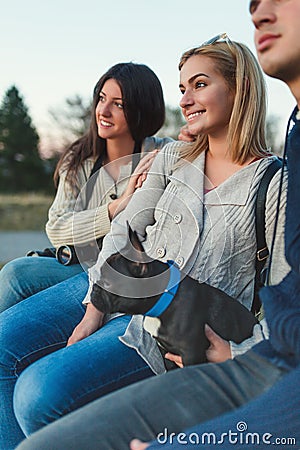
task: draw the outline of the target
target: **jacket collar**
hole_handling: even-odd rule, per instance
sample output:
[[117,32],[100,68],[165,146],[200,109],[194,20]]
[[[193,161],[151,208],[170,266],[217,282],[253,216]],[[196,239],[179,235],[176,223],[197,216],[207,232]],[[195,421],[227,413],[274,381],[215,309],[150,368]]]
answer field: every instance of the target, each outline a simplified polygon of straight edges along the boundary
[[204,203],[208,205],[215,205],[220,204],[245,205],[251,193],[252,188],[254,184],[254,179],[262,173],[266,168],[276,157],[263,158],[244,167],[227,179],[217,187],[206,194],[204,198]]

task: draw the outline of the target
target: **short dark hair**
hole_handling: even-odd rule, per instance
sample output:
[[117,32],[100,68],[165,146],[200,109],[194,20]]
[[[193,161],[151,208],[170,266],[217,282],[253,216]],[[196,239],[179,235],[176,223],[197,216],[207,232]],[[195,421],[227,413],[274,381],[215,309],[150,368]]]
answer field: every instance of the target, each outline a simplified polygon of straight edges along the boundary
[[[165,107],[162,88],[159,80],[155,73],[146,65],[129,62],[130,63],[120,63],[113,66],[99,79],[94,89],[93,112],[95,111],[99,98],[99,94],[107,80],[113,79],[117,82],[121,89],[124,107],[124,112],[127,123],[133,139],[137,142],[142,142],[146,137],[154,135],[163,125],[165,118]],[[94,117],[95,127],[96,122]]]

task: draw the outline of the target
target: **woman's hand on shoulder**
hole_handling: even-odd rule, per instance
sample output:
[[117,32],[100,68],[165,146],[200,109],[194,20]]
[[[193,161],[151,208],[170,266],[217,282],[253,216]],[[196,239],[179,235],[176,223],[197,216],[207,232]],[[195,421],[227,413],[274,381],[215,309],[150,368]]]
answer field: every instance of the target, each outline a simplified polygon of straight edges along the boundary
[[141,187],[146,179],[155,157],[159,150],[156,149],[147,153],[139,162],[136,168],[133,173],[130,177],[128,184],[125,190],[122,195],[118,198],[114,200],[109,204],[108,208],[110,220],[114,219],[115,216],[125,209],[131,198],[136,189]]
[[99,329],[102,325],[103,319],[104,314],[95,308],[90,302],[87,306],[86,312],[83,318],[79,324],[75,328],[66,345],[69,346],[89,336]]
[[196,136],[193,135],[189,132],[188,125],[183,125],[185,126],[182,126],[178,135],[178,140],[186,142],[193,142],[196,140]]
[[[142,157],[132,175],[130,181],[133,185],[133,189],[132,194],[134,190],[142,186],[143,183],[146,179],[149,171],[155,158],[159,151],[158,149],[154,149],[153,151],[147,153]],[[134,182],[135,179],[135,184]]]

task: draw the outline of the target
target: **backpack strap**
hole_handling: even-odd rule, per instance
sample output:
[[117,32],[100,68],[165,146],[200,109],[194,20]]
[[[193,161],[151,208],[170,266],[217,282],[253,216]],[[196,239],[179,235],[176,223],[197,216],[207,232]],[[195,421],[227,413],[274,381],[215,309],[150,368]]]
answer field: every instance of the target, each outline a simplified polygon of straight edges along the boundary
[[255,213],[256,240],[257,244],[257,249],[255,267],[255,291],[251,311],[256,315],[260,313],[261,303],[258,294],[259,289],[263,286],[261,278],[261,274],[268,256],[269,252],[266,241],[265,232],[265,216],[266,198],[268,189],[270,182],[275,174],[282,166],[282,161],[278,158],[269,165],[261,179],[258,189],[256,198]]

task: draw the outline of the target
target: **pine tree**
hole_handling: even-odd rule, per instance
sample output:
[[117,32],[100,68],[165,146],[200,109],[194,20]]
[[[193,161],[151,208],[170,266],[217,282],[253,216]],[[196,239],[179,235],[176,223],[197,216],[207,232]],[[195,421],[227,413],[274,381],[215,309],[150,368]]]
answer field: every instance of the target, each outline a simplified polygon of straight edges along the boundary
[[15,192],[41,190],[48,184],[49,174],[46,174],[45,165],[40,156],[38,151],[39,137],[37,132],[28,113],[28,109],[23,100],[18,90],[15,86],[11,86],[6,92],[0,108],[0,192]]

